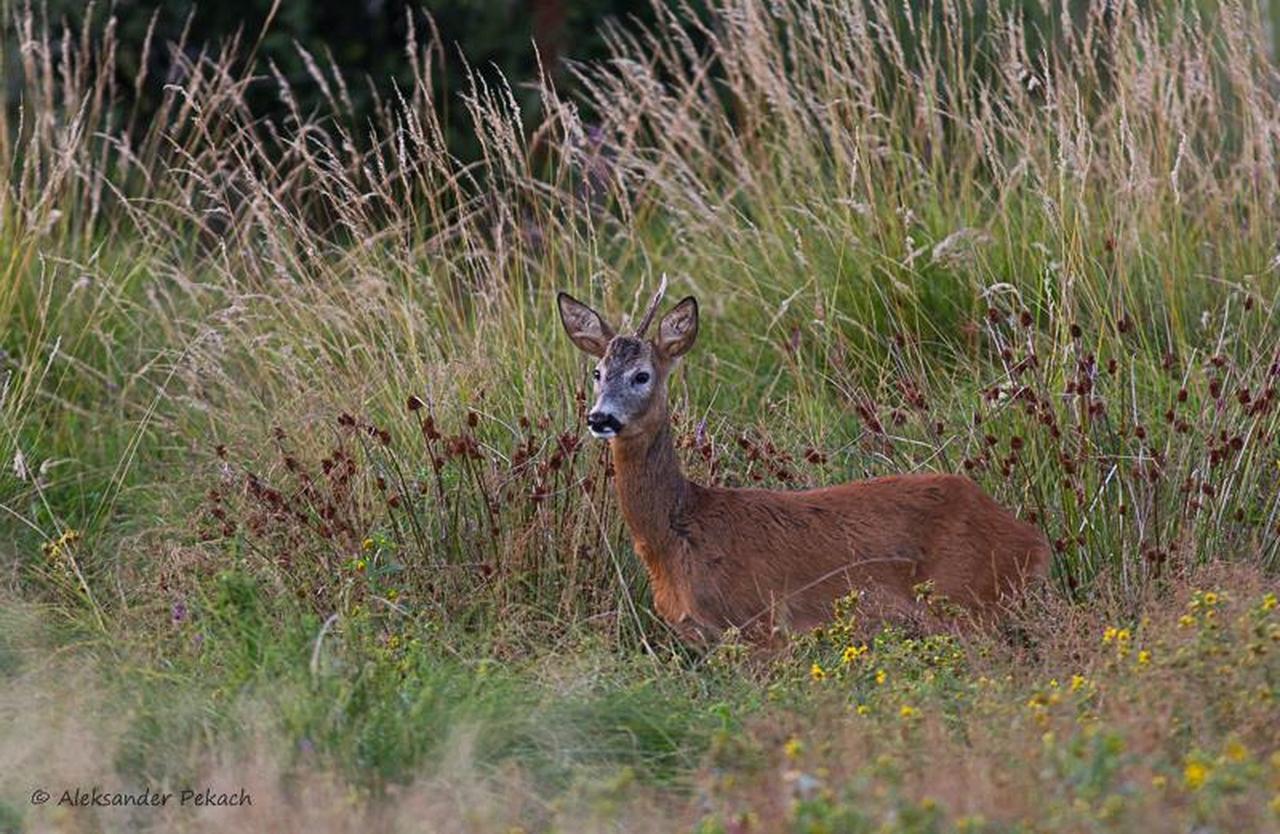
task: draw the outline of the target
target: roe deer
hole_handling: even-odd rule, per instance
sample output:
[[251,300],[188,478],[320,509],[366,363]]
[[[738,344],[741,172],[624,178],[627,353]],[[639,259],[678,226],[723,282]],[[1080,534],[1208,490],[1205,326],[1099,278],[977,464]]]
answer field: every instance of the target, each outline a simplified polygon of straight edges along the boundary
[[660,320],[655,338],[645,337],[665,290],[665,279],[634,335],[617,335],[598,313],[562,291],[557,298],[562,323],[575,346],[599,360],[593,372],[596,401],[586,419],[592,435],[610,442],[620,508],[649,574],[658,611],[686,641],[716,638],[727,626],[764,636],[777,629],[807,630],[830,619],[834,601],[856,589],[881,616],[931,618],[916,598],[922,582],[967,613],[983,619],[993,613],[1001,599],[1017,595],[1029,582],[1045,575],[1051,552],[1040,530],[1015,518],[966,477],[943,474],[896,475],[806,491],[706,487],[685,480],[677,459],[667,409],[667,380],[678,359],[691,349],[698,332],[698,305],[692,296],[682,300]]

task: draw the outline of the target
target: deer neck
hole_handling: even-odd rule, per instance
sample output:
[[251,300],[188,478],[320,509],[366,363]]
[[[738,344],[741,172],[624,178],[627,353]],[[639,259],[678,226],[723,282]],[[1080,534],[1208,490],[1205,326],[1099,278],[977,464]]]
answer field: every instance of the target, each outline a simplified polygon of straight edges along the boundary
[[676,521],[687,499],[689,486],[681,471],[674,446],[670,421],[664,416],[656,433],[612,440],[611,445],[619,502],[625,519],[641,554],[651,569],[659,569],[663,554],[668,553],[677,536]]

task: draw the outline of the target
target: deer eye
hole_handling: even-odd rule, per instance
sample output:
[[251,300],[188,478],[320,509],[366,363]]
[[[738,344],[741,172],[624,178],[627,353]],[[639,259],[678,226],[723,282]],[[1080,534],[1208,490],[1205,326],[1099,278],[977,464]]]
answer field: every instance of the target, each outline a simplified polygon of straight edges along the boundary
[[639,372],[632,377],[632,385],[642,385],[648,382],[650,378],[650,374],[646,372]]
[[592,372],[592,377],[596,382],[600,381],[601,377],[601,373],[599,369],[595,368]]

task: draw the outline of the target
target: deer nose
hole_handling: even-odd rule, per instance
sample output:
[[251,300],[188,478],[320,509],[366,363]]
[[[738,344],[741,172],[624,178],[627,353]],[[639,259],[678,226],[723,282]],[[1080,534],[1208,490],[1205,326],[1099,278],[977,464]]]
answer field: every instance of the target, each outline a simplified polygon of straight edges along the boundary
[[621,431],[622,425],[613,414],[596,409],[587,415],[587,424],[592,434],[599,438],[615,435]]

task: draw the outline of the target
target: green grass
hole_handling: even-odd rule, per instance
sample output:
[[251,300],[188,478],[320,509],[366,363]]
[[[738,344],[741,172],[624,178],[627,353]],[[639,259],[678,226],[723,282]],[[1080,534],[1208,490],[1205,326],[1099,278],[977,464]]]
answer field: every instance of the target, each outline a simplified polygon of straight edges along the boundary
[[[953,49],[943,15],[905,30],[898,8],[859,7],[903,42],[875,43],[840,7],[747,4],[742,15],[716,4],[696,57],[682,46],[701,24],[680,12],[643,44],[617,38],[618,61],[586,68],[571,100],[544,88],[545,123],[524,124],[500,86],[477,84],[465,97],[485,159],[469,167],[447,155],[423,91],[408,91],[400,118],[359,126],[343,111],[269,125],[244,116],[241,70],[230,56],[195,66],[146,130],[123,135],[103,83],[107,48],[59,75],[40,60],[58,48],[41,24],[5,32],[27,116],[0,123],[0,350],[0,663],[6,716],[0,750],[19,765],[0,780],[0,829],[295,827],[470,830],[551,829],[891,831],[1266,830],[1276,816],[1276,616],[1266,602],[1280,559],[1280,326],[1271,133],[1280,111],[1259,21],[1233,2],[1192,14],[1124,9],[1028,59],[1024,26],[958,8],[972,35]],[[705,483],[802,487],[909,470],[965,472],[1055,543],[1050,586],[997,634],[926,640],[856,620],[763,655],[731,642],[700,652],[682,647],[654,612],[607,478],[607,454],[581,432],[587,370],[559,328],[553,298],[565,288],[620,322],[635,316],[662,274],[702,304],[701,340],[672,382],[676,435],[688,474]],[[126,787],[250,783],[262,801],[244,815],[146,815],[30,807],[33,781]],[[583,101],[603,115],[601,152],[576,114]],[[867,641],[869,654],[845,665],[843,651]],[[1129,640],[1101,642],[1107,628],[1129,628]]]

